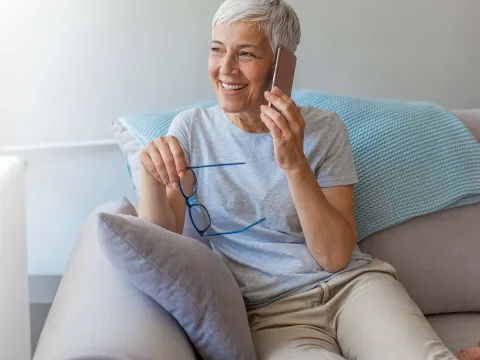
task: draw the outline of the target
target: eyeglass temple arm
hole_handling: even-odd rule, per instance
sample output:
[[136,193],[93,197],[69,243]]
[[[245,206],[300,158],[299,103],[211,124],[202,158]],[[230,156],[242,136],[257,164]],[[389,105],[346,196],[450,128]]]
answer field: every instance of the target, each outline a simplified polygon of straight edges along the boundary
[[232,163],[214,164],[210,165],[194,166],[187,167],[187,169],[197,169],[201,168],[218,167],[227,166],[242,165],[246,165],[246,162],[240,162],[236,163]]
[[227,232],[217,233],[213,233],[207,234],[205,233],[202,235],[207,236],[213,236],[226,235],[240,233],[245,231],[253,227],[266,220],[266,218],[263,218],[244,228],[238,230]]

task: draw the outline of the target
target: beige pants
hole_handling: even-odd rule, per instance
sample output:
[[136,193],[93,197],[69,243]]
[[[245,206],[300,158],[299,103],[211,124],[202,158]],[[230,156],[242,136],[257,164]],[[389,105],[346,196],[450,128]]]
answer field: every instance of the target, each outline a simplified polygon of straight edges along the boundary
[[456,359],[445,346],[431,327],[416,304],[411,300],[403,286],[397,281],[394,268],[386,262],[375,260],[369,264],[336,276],[329,281],[316,288],[306,292],[281,299],[262,307],[250,310],[248,316],[255,346],[259,360],[321,360],[325,359],[374,360],[430,360]]

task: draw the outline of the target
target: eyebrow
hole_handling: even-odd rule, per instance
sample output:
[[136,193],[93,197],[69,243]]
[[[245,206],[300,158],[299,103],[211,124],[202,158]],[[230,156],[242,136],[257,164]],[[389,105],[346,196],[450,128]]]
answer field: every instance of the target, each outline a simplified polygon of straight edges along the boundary
[[[259,47],[253,44],[242,44],[238,46],[239,49],[248,48],[254,48],[260,50],[262,50]],[[225,46],[222,42],[217,40],[214,40],[211,42],[219,45]]]

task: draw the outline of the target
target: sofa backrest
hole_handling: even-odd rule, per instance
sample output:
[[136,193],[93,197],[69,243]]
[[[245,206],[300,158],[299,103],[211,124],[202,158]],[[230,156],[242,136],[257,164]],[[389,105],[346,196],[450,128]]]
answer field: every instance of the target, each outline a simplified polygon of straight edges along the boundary
[[[372,235],[362,241],[359,245],[363,251],[370,254],[374,257],[389,262],[397,269],[399,279],[405,287],[413,299],[420,307],[425,314],[432,314],[458,312],[480,311],[480,203],[418,217],[391,228]],[[469,129],[480,143],[480,110],[452,111]]]
[[480,143],[480,108],[475,110],[455,110],[451,112],[458,117],[469,129],[476,138]]

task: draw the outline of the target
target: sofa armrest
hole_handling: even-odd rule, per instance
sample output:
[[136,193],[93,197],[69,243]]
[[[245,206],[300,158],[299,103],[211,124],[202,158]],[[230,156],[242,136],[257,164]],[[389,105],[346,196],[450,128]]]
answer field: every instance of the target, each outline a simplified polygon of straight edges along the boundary
[[195,360],[195,353],[188,339],[176,321],[159,305],[120,277],[99,248],[97,237],[97,212],[114,212],[119,203],[108,203],[98,208],[90,215],[71,255],[67,269],[61,282],[40,338],[34,360],[95,359],[108,359],[157,360],[164,359]]

